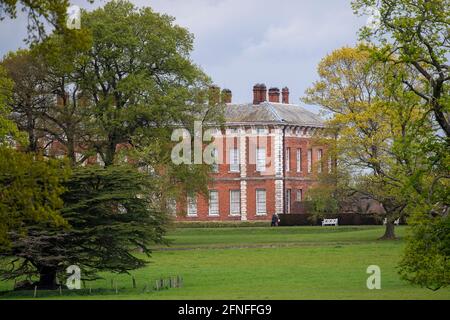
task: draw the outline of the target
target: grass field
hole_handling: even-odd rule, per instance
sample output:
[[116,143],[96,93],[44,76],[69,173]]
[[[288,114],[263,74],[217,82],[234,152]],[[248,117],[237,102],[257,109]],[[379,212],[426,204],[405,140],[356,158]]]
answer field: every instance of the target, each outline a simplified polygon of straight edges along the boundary
[[[411,286],[399,278],[396,268],[404,243],[402,239],[406,232],[406,227],[397,227],[397,234],[401,240],[391,241],[383,241],[375,240],[383,233],[382,226],[358,227],[342,227],[289,227],[267,228],[256,227],[236,228],[180,228],[170,233],[171,246],[156,248],[148,267],[131,272],[137,283],[137,288],[133,290],[131,275],[102,274],[106,278],[87,285],[86,289],[70,291],[66,289],[61,297],[58,292],[38,291],[38,298],[67,299],[450,299],[450,289],[440,290],[436,292]],[[181,275],[184,280],[184,287],[158,291],[149,290],[157,278]],[[381,290],[368,290],[366,286],[366,268],[370,265],[378,265],[381,269]],[[8,292],[1,295],[2,299],[21,298],[33,298],[33,292]],[[0,290],[4,291],[12,289],[13,282],[0,282]],[[118,293],[110,288],[112,279],[117,283]]]

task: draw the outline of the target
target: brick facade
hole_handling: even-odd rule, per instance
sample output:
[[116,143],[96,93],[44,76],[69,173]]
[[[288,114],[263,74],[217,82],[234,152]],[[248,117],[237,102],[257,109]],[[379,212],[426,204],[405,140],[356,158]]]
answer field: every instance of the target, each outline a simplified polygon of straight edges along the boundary
[[[232,114],[228,116],[225,130],[216,134],[214,142],[219,151],[218,172],[212,174],[212,181],[208,187],[209,190],[217,191],[219,199],[219,213],[216,217],[209,215],[209,200],[202,195],[197,195],[197,216],[186,216],[187,206],[186,201],[181,200],[177,207],[178,211],[177,220],[184,221],[221,221],[244,220],[270,220],[274,213],[302,213],[298,202],[305,198],[307,191],[315,182],[315,176],[318,170],[328,170],[329,161],[324,161],[327,155],[324,147],[313,145],[312,136],[315,131],[323,128],[320,120],[316,120],[317,125],[302,122],[302,114],[312,115],[299,106],[289,105],[289,92],[288,88],[283,88],[283,103],[279,103],[280,91],[276,88],[269,89],[269,103],[267,103],[267,90],[265,85],[257,84],[253,89],[254,97],[252,105],[234,105],[227,101],[227,108],[235,109],[239,117],[240,111],[247,114],[244,121],[237,121]],[[230,194],[231,190],[238,190],[240,194],[240,211],[238,215],[230,215]],[[282,107],[289,108],[290,112],[298,110],[297,118],[286,123],[276,118]],[[230,149],[238,149],[240,165],[239,172],[232,172],[230,162]],[[257,214],[257,190],[265,190],[265,214]],[[265,170],[261,172],[257,170],[258,148],[265,148]],[[312,161],[308,171],[308,149],[311,153]],[[276,119],[272,121],[266,117],[271,111]],[[285,201],[290,191],[290,202]],[[318,160],[320,152],[323,161]],[[290,165],[285,165],[288,157]],[[298,152],[301,158],[297,157]]]
[[[323,171],[328,170],[329,161],[319,161],[319,152],[322,152],[322,160],[327,159],[325,147],[313,145],[312,137],[314,132],[323,128],[322,120],[317,116],[296,105],[289,104],[289,89],[285,87],[281,91],[282,103],[280,103],[280,90],[276,88],[267,89],[264,84],[256,84],[253,89],[253,103],[241,105],[231,103],[232,95],[230,90],[224,89],[222,93],[222,102],[226,104],[226,125],[223,131],[218,130],[214,137],[214,144],[218,151],[218,171],[213,173],[208,189],[218,192],[218,215],[209,215],[209,196],[195,195],[197,214],[188,216],[188,205],[187,196],[176,201],[177,221],[201,221],[270,220],[274,213],[303,213],[299,202],[307,196],[308,189],[314,184],[317,171],[320,163]],[[239,191],[239,214],[232,214],[230,208],[230,191]],[[237,149],[240,166],[238,171],[232,172],[230,162],[230,149]],[[257,214],[257,190],[265,191],[265,213]],[[55,156],[63,155],[66,151],[60,143],[56,142],[49,145],[49,153]],[[264,171],[257,170],[258,149],[265,148]],[[101,163],[102,159],[98,156],[89,156],[83,164]],[[81,156],[83,149],[76,150],[76,157]],[[310,149],[312,160],[308,166],[308,153]],[[128,148],[128,145],[121,145],[117,148]],[[290,191],[290,202],[286,201]],[[300,167],[297,155],[300,154]],[[213,95],[218,99],[220,94]]]

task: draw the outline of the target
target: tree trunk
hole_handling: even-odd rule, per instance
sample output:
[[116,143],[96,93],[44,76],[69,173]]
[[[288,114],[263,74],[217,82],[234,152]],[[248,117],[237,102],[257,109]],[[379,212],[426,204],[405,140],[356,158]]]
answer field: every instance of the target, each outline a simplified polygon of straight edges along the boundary
[[105,153],[104,166],[107,167],[114,164],[114,161],[116,149],[117,144],[115,142],[111,141],[109,141],[107,145],[106,151]]
[[386,223],[385,234],[380,238],[378,239],[383,240],[392,240],[396,239],[395,232],[395,226],[393,221],[389,221],[391,220],[388,218]]
[[77,163],[76,160],[75,145],[74,138],[69,134],[67,134],[67,148],[68,156],[70,160],[72,166],[76,166]]
[[27,152],[37,152],[38,147],[37,140],[35,132],[35,127],[33,118],[33,114],[31,112],[27,112],[26,117],[27,115],[27,129],[29,144],[27,148]]
[[52,290],[57,289],[57,285],[56,278],[57,272],[55,267],[44,266],[39,269],[40,274],[40,278],[37,284],[36,284],[40,290],[41,289],[48,290]]

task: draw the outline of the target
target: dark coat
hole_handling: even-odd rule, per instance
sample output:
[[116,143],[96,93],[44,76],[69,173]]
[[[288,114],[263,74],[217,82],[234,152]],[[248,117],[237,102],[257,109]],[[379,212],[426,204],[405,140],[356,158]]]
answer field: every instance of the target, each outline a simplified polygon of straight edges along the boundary
[[275,214],[272,216],[272,220],[271,225],[274,226],[278,226],[279,220],[279,218],[277,214]]

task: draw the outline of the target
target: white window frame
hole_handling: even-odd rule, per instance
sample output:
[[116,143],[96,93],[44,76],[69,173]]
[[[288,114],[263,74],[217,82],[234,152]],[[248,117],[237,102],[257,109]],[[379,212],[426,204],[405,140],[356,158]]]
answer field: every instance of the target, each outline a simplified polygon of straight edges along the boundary
[[[238,216],[241,214],[240,205],[240,190],[236,189],[238,190],[230,190],[229,192],[230,196],[230,200],[229,204],[230,212],[229,212],[231,216]],[[238,198],[233,199],[233,196]]]
[[312,149],[308,149],[307,162],[307,167],[308,173],[311,173],[312,171]]
[[230,148],[229,151],[229,171],[232,172],[240,172],[240,164],[239,149],[237,148]]
[[285,154],[285,161],[286,171],[290,171],[290,147],[288,147],[287,149],[286,147]]
[[257,127],[256,130],[256,134],[259,135],[267,135],[268,133],[268,129],[263,127]]
[[264,147],[260,148],[257,148],[256,151],[256,171],[259,172],[265,172],[266,170],[266,148]]
[[303,190],[301,189],[297,189],[296,196],[296,201],[300,202],[303,201]]
[[291,209],[292,195],[292,189],[286,189],[286,213],[289,214],[291,213]]
[[239,129],[237,128],[229,128],[226,130],[226,134],[232,135],[236,135],[239,134]]
[[187,199],[187,215],[190,217],[196,217],[198,213],[197,206],[197,199],[196,195],[192,195],[194,196],[188,196]]
[[212,165],[212,172],[214,173],[218,173],[219,171],[219,166],[218,162],[219,153],[217,148],[213,148],[215,149],[212,149],[212,156],[214,160],[212,161],[214,161]]
[[297,171],[298,173],[302,172],[302,166],[301,168],[302,162],[302,153],[301,155],[302,149],[300,148],[298,149],[297,150],[296,155]]
[[[219,216],[219,192],[216,190],[210,190],[209,193],[209,198],[208,205],[209,203],[209,208],[208,212],[209,216]],[[213,202],[212,199],[212,195],[215,194],[217,195],[217,200]]]
[[[267,214],[267,193],[265,189],[256,189],[256,215],[259,216],[263,216]],[[262,196],[264,196],[264,199],[261,199]]]

